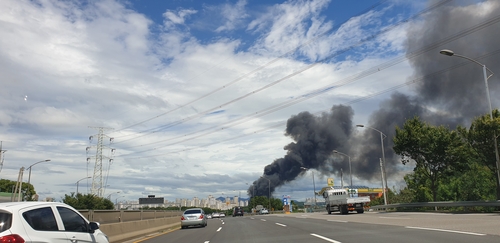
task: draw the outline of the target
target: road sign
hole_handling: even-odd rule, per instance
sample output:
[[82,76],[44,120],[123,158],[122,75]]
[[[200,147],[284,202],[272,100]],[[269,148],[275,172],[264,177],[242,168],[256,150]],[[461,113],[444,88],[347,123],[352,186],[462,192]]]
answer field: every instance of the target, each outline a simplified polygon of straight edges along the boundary
[[328,186],[334,186],[334,179],[332,178],[328,178],[327,181]]

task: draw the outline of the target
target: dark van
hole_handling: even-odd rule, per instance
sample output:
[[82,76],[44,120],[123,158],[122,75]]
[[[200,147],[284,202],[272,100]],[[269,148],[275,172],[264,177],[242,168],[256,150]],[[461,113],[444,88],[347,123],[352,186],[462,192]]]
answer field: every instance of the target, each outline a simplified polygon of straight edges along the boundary
[[239,216],[243,216],[244,212],[243,213],[243,208],[239,206],[235,207],[233,209],[233,217]]

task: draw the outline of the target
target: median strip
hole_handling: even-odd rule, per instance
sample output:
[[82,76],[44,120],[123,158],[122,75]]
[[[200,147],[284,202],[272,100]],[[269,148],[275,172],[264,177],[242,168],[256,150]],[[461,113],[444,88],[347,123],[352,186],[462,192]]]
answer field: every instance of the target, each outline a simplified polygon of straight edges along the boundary
[[315,234],[309,234],[311,235],[318,238],[322,239],[329,242],[336,243],[342,243],[339,241],[337,241],[323,236]]
[[451,230],[439,229],[431,228],[415,227],[407,226],[404,228],[413,229],[427,230],[434,231],[447,232],[452,233],[456,233],[472,235],[480,236],[484,236],[487,234],[477,233],[470,232],[458,231]]

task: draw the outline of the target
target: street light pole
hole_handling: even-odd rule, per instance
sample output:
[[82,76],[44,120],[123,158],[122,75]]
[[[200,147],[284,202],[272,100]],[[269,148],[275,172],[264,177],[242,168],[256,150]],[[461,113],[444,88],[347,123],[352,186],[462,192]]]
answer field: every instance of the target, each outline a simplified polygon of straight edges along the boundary
[[260,177],[267,180],[268,180],[269,184],[268,189],[269,189],[268,202],[269,200],[268,210],[271,210],[271,200],[270,185],[270,179],[266,178],[262,176]]
[[110,201],[111,199],[111,195],[115,193],[120,193],[120,191],[116,191],[118,192],[113,192],[108,195],[107,197]]
[[[448,56],[454,56],[469,60],[479,65],[480,66],[482,66],[483,72],[484,81],[486,89],[486,94],[489,106],[489,110],[490,118],[493,122],[493,111],[490,96],[488,81],[489,78],[495,74],[488,68],[483,64],[474,59],[454,53],[453,51],[447,49],[443,49],[439,53]],[[499,196],[500,184],[500,161],[497,142],[496,131],[493,132],[493,136],[495,155],[496,164],[497,184],[497,200]],[[487,72],[488,70],[491,74],[492,75],[487,76]]]
[[117,200],[122,197],[126,197],[124,196],[120,196],[115,199],[115,205],[117,211],[118,209]]
[[334,150],[332,151],[335,153],[337,153],[347,157],[348,159],[349,168],[350,178],[350,184],[351,190],[353,186],[352,177],[352,172],[351,161],[350,156],[347,155],[347,154]]
[[39,161],[29,166],[27,169],[29,169],[29,173],[28,184],[30,184],[31,172],[32,168],[31,170],[32,166],[33,166],[40,163],[45,162],[47,162],[52,161],[50,159],[46,159],[46,160]]
[[[252,197],[250,199],[250,204],[252,202],[252,198],[256,197],[255,196],[255,187],[252,183],[252,191],[253,189]],[[249,183],[246,183],[246,185],[249,185]]]
[[88,176],[90,177],[86,177],[81,179],[76,182],[77,190],[76,188],[76,192],[77,196],[79,192],[78,188],[79,190],[79,182],[82,180],[88,179],[93,177]]
[[[314,172],[312,171],[311,170],[313,182],[313,187],[314,203],[314,207],[318,206],[317,205],[317,201],[315,187]],[[303,170],[309,170],[310,168],[303,167],[299,167]]]
[[[371,129],[380,133],[381,146],[382,150],[382,173],[383,187],[384,205],[387,205],[387,198],[386,191],[388,186],[387,183],[387,178],[385,168],[385,162],[386,162],[385,158],[385,154],[384,143],[383,141],[384,137],[387,137],[384,133],[379,130],[372,127],[361,125],[355,125],[358,127],[365,127]],[[385,182],[385,187],[384,185]]]

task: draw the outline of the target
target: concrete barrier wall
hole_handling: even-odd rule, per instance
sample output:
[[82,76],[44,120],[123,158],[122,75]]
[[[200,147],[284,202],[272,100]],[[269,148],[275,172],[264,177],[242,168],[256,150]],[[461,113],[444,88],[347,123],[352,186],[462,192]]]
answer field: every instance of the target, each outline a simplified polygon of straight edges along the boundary
[[157,232],[175,227],[180,227],[180,218],[183,212],[179,211],[149,210],[98,210],[79,210],[79,212],[91,222],[99,222],[101,231],[108,235],[110,242],[118,242]]
[[97,222],[104,224],[124,222],[143,220],[152,219],[167,218],[172,217],[180,218],[183,212],[179,211],[152,210],[151,210],[77,210],[90,221]]
[[153,219],[147,220],[142,220],[126,222],[117,223],[101,224],[100,228],[109,238],[109,242],[119,242],[124,240],[129,239],[135,238],[140,236],[162,231],[174,227],[180,227],[180,217],[170,217],[168,218]]

